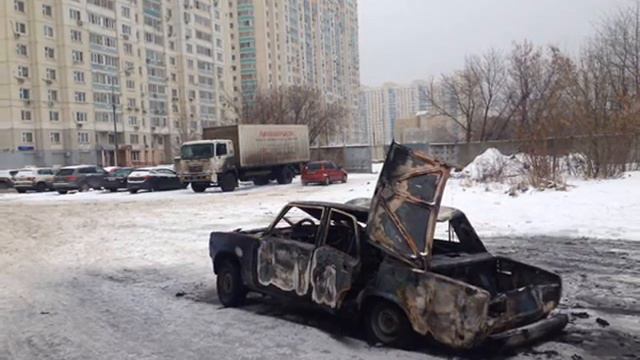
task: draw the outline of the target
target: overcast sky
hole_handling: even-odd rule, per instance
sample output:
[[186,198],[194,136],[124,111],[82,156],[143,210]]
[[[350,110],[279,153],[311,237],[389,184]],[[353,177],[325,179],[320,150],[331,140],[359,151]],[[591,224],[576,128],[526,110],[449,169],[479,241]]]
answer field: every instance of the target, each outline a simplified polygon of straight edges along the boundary
[[361,82],[365,85],[376,86],[388,81],[405,83],[458,69],[463,64],[465,55],[481,53],[491,47],[507,51],[513,42],[528,39],[537,44],[553,44],[572,54],[577,53],[582,42],[593,33],[593,28],[604,16],[623,4],[628,4],[630,0],[358,0],[359,9]]

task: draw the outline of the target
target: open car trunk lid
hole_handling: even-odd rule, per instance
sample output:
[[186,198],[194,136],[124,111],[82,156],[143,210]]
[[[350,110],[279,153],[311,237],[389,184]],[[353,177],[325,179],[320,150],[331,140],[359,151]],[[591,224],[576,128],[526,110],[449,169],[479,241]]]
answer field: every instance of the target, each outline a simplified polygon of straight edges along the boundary
[[367,229],[369,240],[374,244],[393,256],[420,268],[426,268],[430,257],[436,220],[443,192],[452,167],[433,159],[424,154],[393,142],[390,147],[380,175],[370,207]]

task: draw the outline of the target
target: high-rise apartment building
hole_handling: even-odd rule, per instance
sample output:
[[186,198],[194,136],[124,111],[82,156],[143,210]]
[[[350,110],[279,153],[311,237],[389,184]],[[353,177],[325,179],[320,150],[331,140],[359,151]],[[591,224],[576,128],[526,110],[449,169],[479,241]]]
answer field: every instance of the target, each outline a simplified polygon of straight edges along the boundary
[[[83,163],[113,164],[116,144],[119,165],[135,165],[171,162],[180,141],[198,137],[202,127],[221,124],[225,121],[223,106],[226,87],[232,88],[232,82],[226,69],[230,60],[224,57],[229,44],[224,32],[228,12],[225,1],[209,0],[7,0],[0,3],[0,106],[4,110],[0,117],[0,163],[5,167]],[[117,134],[114,138],[114,103]]]
[[350,110],[349,116],[344,120],[340,137],[335,139],[320,139],[325,143],[353,143],[366,141],[366,130],[359,122],[358,108],[359,98],[359,62],[357,8],[357,0],[234,0],[229,2],[232,15],[229,24],[229,34],[232,66],[231,71],[234,92],[233,99],[240,104],[248,104],[256,92],[291,85],[305,85],[319,89],[328,101],[340,101]]

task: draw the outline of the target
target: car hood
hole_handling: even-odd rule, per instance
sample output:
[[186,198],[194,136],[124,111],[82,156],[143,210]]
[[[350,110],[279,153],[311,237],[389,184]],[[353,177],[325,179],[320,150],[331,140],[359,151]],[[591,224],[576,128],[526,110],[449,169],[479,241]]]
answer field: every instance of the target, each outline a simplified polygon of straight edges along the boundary
[[442,195],[452,167],[425,154],[393,142],[390,147],[376,186],[375,192],[371,202],[367,226],[368,237],[371,242],[393,256],[420,268],[426,268],[430,259],[434,233]]

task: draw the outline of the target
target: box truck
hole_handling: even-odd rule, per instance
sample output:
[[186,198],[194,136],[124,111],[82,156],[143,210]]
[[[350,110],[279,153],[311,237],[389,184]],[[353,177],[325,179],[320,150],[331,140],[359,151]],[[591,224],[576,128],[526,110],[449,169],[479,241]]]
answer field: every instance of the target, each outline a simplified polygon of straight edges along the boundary
[[183,183],[190,183],[194,192],[203,192],[209,187],[219,186],[224,192],[233,191],[238,185],[238,181],[252,181],[257,185],[264,185],[275,179],[280,184],[289,184],[300,169],[300,165],[308,161],[310,155],[307,125],[235,125],[207,128],[203,129],[203,140],[182,143],[180,157],[176,162],[177,171]]

